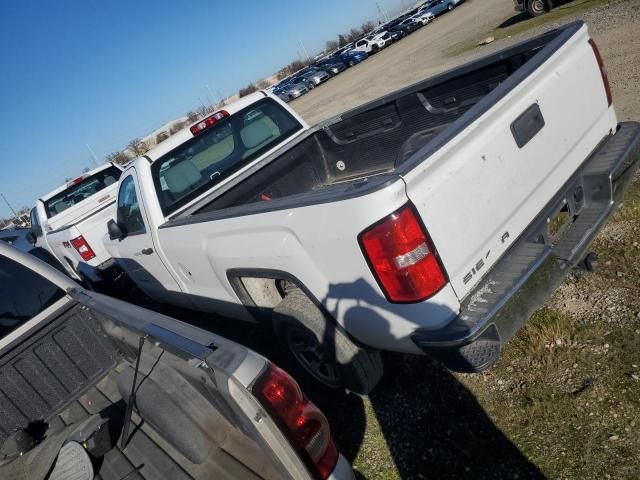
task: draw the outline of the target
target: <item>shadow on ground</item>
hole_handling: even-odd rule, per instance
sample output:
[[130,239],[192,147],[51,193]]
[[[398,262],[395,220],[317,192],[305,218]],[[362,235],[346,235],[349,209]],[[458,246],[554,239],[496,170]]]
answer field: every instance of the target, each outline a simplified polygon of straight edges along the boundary
[[[438,479],[466,478],[471,479],[539,479],[545,477],[494,424],[469,390],[441,365],[428,357],[389,354],[384,357],[385,375],[368,399],[383,434],[385,445],[373,449],[388,449],[401,479],[433,478]],[[357,395],[327,390],[310,381],[282,350],[270,330],[257,326],[249,328],[243,324],[241,329],[231,325],[235,322],[206,318],[201,314],[173,313],[179,318],[243,344],[257,351],[288,371],[297,379],[305,392],[328,417],[337,446],[351,464],[357,459],[360,464],[369,464],[368,454],[379,460],[379,453],[362,451],[368,421],[365,406],[366,400]],[[365,480],[367,472],[356,472],[356,478]]]
[[532,18],[529,14],[525,12],[521,12],[509,18],[501,23],[497,28],[503,29],[531,19]]
[[[386,461],[385,470],[390,470],[387,460],[389,454],[401,479],[435,478],[440,479],[462,478],[467,479],[537,479],[545,477],[494,424],[471,392],[446,369],[430,357],[394,354],[383,355],[385,375],[369,397],[363,398],[358,395],[327,389],[314,382],[281,346],[269,325],[249,324],[210,314],[173,307],[165,306],[160,310],[166,314],[230,339],[255,350],[286,370],[297,380],[305,393],[326,414],[339,450],[351,464],[355,462],[364,471],[355,473],[360,479],[379,471],[374,465]],[[154,308],[159,306],[139,292],[128,300]],[[373,437],[377,435],[376,421],[379,425],[382,436],[379,441]],[[343,297],[347,293],[339,289]]]

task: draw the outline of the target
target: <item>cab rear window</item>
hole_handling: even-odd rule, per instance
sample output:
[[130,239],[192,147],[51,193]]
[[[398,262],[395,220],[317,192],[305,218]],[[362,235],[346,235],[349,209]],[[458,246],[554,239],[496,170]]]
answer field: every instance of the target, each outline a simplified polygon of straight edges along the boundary
[[88,177],[76,182],[72,182],[68,188],[45,201],[44,205],[47,218],[51,218],[61,213],[71,207],[94,195],[109,186],[117,183],[121,174],[121,170],[113,166]]
[[168,215],[250,163],[301,129],[302,125],[285,109],[279,104],[271,99],[265,98],[236,113],[221,120],[154,162],[152,166],[152,174],[161,207],[164,214]]

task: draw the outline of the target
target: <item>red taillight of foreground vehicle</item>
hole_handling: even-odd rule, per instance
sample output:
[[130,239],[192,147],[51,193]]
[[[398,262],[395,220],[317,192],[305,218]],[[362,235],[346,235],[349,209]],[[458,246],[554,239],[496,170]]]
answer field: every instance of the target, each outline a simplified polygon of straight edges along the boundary
[[88,261],[95,258],[95,253],[86,241],[82,235],[78,237],[71,240],[71,245],[75,248],[82,258],[83,260]]
[[308,400],[292,377],[278,367],[270,364],[253,385],[252,392],[277,423],[289,440],[295,447],[317,478],[325,479],[331,474],[338,460],[338,453],[332,438],[327,420],[323,414],[312,402]]
[[396,303],[410,303],[425,300],[439,291],[447,281],[434,248],[413,207],[408,204],[360,234],[359,239],[362,250],[381,288],[389,301]]
[[608,107],[612,105],[612,93],[610,84],[605,66],[602,58],[598,48],[596,44],[593,39],[590,39],[589,42],[592,48],[596,58],[602,77],[603,83],[604,85],[608,103]]
[[228,112],[224,110],[221,110],[205,118],[201,121],[194,125],[190,127],[190,131],[194,136],[200,133],[209,127],[214,125],[219,121],[229,116]]

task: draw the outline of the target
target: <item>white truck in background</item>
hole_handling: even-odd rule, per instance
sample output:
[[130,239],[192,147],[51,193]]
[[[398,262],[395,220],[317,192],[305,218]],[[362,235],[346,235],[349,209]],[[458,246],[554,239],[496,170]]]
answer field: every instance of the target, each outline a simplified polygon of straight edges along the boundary
[[503,346],[555,289],[572,268],[585,260],[589,244],[618,203],[640,160],[640,123],[616,121],[608,79],[600,55],[583,22],[575,22],[383,97],[310,128],[280,100],[263,92],[252,94],[175,135],[130,164],[120,178],[116,219],[109,223],[105,245],[139,287],[153,299],[245,320],[271,322],[278,338],[309,375],[328,386],[368,393],[383,373],[379,350],[434,356],[456,371],[478,372],[492,366]]
[[104,247],[102,240],[106,231],[106,222],[115,216],[115,206],[118,180],[122,172],[122,167],[112,163],[107,163],[78,177],[38,199],[31,211],[31,239],[36,248],[45,249],[67,271],[70,276],[92,288],[96,288],[114,279],[120,271],[116,263]]

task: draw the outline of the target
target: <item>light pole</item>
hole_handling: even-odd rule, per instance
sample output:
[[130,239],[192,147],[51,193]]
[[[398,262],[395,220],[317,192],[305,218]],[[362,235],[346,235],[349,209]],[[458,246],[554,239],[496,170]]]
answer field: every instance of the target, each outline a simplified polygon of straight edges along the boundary
[[12,212],[15,218],[16,216],[17,218],[17,214],[16,212],[10,204],[4,195],[5,194],[0,193],[0,195],[8,207]]

